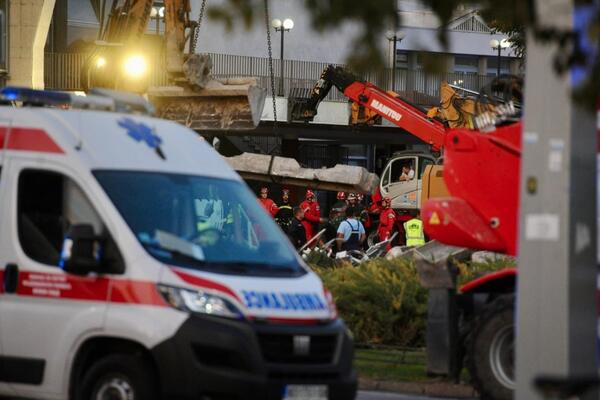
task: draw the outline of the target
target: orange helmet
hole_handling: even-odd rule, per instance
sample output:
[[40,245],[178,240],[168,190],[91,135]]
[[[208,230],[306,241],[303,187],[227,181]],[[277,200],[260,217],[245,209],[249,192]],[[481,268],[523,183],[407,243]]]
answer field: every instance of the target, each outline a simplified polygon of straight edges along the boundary
[[347,197],[346,196],[345,192],[341,191],[339,192],[337,192],[337,199],[339,200],[343,200]]

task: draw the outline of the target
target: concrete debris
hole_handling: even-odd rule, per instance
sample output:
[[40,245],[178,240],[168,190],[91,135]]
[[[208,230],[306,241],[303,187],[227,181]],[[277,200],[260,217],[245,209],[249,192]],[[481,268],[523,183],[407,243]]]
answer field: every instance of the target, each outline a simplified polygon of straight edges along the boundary
[[479,263],[483,264],[488,263],[495,262],[507,259],[508,258],[505,254],[496,253],[488,251],[478,251],[473,253],[471,257],[471,261],[475,263]]
[[248,179],[313,189],[367,193],[372,193],[379,184],[378,175],[368,172],[365,168],[338,164],[332,168],[314,169],[301,167],[295,159],[283,157],[246,153],[237,156],[225,158],[228,162],[244,179]]

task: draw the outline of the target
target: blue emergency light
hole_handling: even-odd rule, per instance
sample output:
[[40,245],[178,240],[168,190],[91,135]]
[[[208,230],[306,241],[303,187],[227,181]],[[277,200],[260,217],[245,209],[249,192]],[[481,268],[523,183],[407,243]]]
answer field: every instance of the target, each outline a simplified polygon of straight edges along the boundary
[[18,101],[29,104],[54,106],[69,105],[71,102],[71,95],[67,93],[55,91],[38,90],[20,87],[6,87],[0,90],[0,100],[11,101]]
[[71,93],[47,90],[39,90],[21,87],[5,87],[0,90],[0,102],[19,102],[29,106],[54,107],[63,107],[77,109],[81,109],[105,111],[114,111],[126,113],[136,113],[150,115],[154,114],[154,108],[150,102],[140,95],[105,89],[92,89],[88,95],[82,96]]

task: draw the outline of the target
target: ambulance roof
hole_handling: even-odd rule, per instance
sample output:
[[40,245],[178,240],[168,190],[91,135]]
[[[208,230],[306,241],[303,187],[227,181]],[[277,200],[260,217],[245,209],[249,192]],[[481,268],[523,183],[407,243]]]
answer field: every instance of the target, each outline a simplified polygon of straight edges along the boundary
[[[100,111],[72,110],[1,106],[0,111],[0,126],[11,126],[11,142],[18,139],[19,150],[28,150],[27,145],[33,146],[30,151],[64,154],[68,163],[78,164],[82,167],[92,169],[132,170],[177,173],[241,180],[221,156],[208,145],[203,138],[194,132],[174,122],[140,115]],[[7,150],[11,149],[11,145],[7,145]],[[29,132],[23,136],[21,132]],[[28,144],[23,141],[33,142]]]

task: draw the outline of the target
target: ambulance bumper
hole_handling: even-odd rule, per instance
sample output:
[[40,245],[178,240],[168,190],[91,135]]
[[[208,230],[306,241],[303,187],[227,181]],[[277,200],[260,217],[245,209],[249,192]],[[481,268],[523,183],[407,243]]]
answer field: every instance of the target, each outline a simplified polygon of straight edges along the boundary
[[281,400],[285,385],[327,385],[330,400],[351,400],[355,398],[357,387],[357,375],[352,367],[353,351],[353,342],[341,320],[315,325],[281,325],[252,323],[213,317],[192,315],[181,327],[173,337],[161,343],[152,350],[158,370],[163,398],[168,399],[274,399]]

